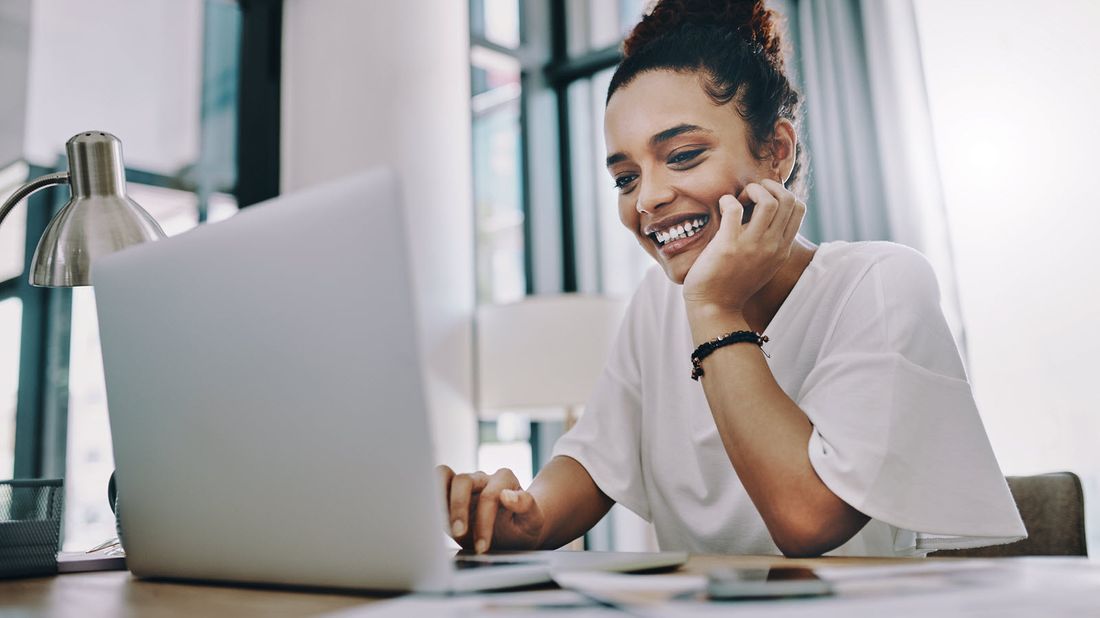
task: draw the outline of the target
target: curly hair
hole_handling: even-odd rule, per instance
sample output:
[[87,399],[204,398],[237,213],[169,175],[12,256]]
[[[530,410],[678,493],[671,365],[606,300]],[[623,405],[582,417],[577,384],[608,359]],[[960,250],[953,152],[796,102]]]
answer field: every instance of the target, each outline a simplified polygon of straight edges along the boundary
[[[703,90],[717,106],[733,102],[749,128],[750,151],[760,160],[770,155],[767,146],[773,136],[776,122],[782,118],[791,121],[797,133],[801,132],[801,95],[792,85],[785,68],[782,16],[766,7],[764,0],[661,0],[635,27],[623,43],[624,58],[612,76],[606,100],[641,74],[658,70],[699,73],[703,79]],[[805,150],[799,142],[796,148],[795,164],[785,187],[805,199],[805,181],[803,173],[807,166]]]

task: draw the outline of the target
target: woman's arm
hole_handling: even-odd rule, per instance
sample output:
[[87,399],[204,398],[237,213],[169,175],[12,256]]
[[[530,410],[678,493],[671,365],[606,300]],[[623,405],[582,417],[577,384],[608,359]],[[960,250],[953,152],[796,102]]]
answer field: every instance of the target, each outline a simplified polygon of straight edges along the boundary
[[[719,348],[703,360],[702,386],[728,457],[780,550],[787,556],[816,556],[843,544],[865,525],[869,518],[840,499],[819,479],[809,460],[808,444],[813,428],[807,416],[778,385],[758,346],[740,343]],[[743,204],[729,195],[719,200],[722,214],[719,231],[693,264],[684,282],[684,300],[695,345],[733,331],[763,329],[782,300],[768,305],[761,291],[769,282],[790,279],[792,287],[804,267],[792,266],[792,250],[806,207],[775,180],[748,184],[739,198],[755,204],[750,223],[742,225]],[[783,269],[796,271],[792,277]]]
[[[804,412],[778,386],[759,347],[749,344],[734,344],[717,349],[704,360],[705,375],[700,380],[727,454],[751,499],[763,518],[775,543],[785,556],[816,556],[839,546],[856,534],[870,519],[835,495],[818,477],[810,463],[807,447],[812,431],[812,425]],[[712,338],[713,334],[752,329],[742,315],[695,307],[689,314],[695,345]]]
[[482,553],[491,548],[510,550],[555,549],[584,534],[606,514],[614,503],[596,485],[584,467],[572,458],[560,456],[553,458],[539,473],[525,492],[511,470],[502,469],[491,475],[482,472],[455,474],[448,466],[437,467],[449,510],[450,534],[462,547]]
[[570,456],[556,456],[537,475],[528,490],[543,511],[546,522],[543,535],[539,543],[539,549],[556,549],[583,535],[604,517],[614,502],[600,490],[584,467]]

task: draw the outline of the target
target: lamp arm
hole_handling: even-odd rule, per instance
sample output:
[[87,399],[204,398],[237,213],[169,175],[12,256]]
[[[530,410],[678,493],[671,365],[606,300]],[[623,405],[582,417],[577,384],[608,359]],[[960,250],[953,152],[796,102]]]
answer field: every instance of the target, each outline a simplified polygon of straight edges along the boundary
[[39,177],[19,187],[0,207],[0,223],[1,225],[10,212],[21,200],[39,190],[46,187],[61,184],[67,184],[69,181],[69,172],[58,172]]

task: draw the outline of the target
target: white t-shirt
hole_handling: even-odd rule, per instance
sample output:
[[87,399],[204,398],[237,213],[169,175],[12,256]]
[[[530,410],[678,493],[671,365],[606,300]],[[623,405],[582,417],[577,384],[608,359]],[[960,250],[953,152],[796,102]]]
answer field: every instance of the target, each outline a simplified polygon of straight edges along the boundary
[[[865,528],[831,555],[914,556],[933,550],[1007,543],[1027,535],[985,433],[955,344],[939,306],[939,291],[932,269],[921,254],[900,245],[883,242],[823,244],[767,328],[767,362],[778,384],[806,414],[815,427],[807,446],[812,466],[829,490],[872,519]],[[700,553],[775,554],[780,553],[728,459],[700,383],[690,380],[692,340],[680,287],[656,267],[649,272],[633,298],[612,353],[580,420],[556,445],[554,453],[580,461],[604,493],[654,524],[661,549]]]

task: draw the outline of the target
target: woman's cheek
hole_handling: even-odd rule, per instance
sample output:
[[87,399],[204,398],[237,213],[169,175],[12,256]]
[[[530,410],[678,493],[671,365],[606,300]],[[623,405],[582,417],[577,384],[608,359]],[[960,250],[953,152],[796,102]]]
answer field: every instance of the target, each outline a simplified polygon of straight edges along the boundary
[[638,230],[639,215],[634,207],[634,203],[628,196],[620,195],[619,200],[619,218],[624,227],[625,227],[633,232]]

